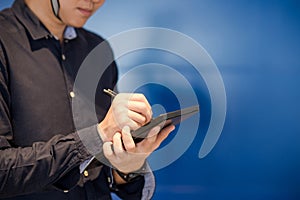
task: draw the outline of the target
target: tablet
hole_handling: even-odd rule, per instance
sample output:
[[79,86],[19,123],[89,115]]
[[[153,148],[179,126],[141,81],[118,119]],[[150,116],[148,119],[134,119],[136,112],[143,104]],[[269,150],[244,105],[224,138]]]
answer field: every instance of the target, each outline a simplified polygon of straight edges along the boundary
[[[162,114],[157,117],[152,119],[150,122],[136,130],[131,132],[132,135],[134,139],[135,143],[141,142],[144,138],[146,138],[150,130],[155,127],[158,126],[162,129],[167,126],[171,124],[175,125],[186,119],[199,112],[199,107],[197,104],[196,106],[192,106],[187,108],[174,111]],[[94,156],[89,160],[85,163],[83,163],[80,167],[80,173],[83,173],[84,170],[94,168],[98,166],[101,166],[102,164],[98,159],[104,158],[103,154],[101,153],[100,155]]]
[[132,136],[136,144],[137,143],[141,141],[145,138],[146,138],[150,130],[155,127],[158,126],[162,129],[167,126],[171,124],[175,125],[186,119],[199,112],[199,105],[195,105],[197,106],[193,106],[178,110],[162,114],[157,117],[152,119],[150,122],[136,130],[131,132]]

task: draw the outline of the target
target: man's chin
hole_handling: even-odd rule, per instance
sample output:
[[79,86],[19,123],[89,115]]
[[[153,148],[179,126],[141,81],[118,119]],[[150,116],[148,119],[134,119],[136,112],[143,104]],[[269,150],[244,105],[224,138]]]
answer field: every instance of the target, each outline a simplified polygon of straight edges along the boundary
[[83,19],[79,20],[74,20],[67,25],[77,28],[82,28],[85,24],[87,20],[81,20]]

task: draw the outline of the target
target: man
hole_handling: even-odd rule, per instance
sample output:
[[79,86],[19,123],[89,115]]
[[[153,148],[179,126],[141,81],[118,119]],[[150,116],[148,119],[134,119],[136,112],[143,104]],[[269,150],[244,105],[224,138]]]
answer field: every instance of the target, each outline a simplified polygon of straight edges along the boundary
[[[151,130],[148,137],[136,145],[129,131],[136,129],[149,122],[152,117],[151,107],[144,96],[140,94],[118,94],[111,103],[110,97],[102,93],[103,88],[114,88],[117,80],[117,70],[114,62],[109,65],[100,79],[95,97],[95,105],[91,110],[96,110],[97,120],[92,120],[90,109],[81,109],[79,114],[72,111],[72,102],[84,96],[84,92],[77,88],[73,88],[75,79],[81,64],[89,53],[98,45],[103,42],[103,38],[81,28],[92,14],[103,5],[104,0],[16,0],[11,8],[5,10],[0,13],[0,123],[0,198],[13,199],[111,199],[111,192],[114,192],[124,199],[150,199],[153,193],[154,181],[152,172],[139,173],[145,169],[145,160],[160,144],[175,127],[171,125],[159,132],[158,127]],[[100,59],[112,58],[111,48],[106,44],[106,49],[99,55]],[[87,164],[94,156],[99,158],[108,165],[103,164],[92,167]],[[84,113],[84,117],[76,128],[73,120]],[[87,170],[80,174],[82,168]]]

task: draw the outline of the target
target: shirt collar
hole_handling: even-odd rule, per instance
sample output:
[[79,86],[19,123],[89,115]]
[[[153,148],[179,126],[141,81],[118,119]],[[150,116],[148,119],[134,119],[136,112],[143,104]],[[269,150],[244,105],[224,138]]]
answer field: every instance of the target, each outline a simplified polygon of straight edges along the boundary
[[[34,40],[40,39],[43,38],[50,36],[51,37],[53,36],[47,29],[34,14],[27,6],[24,1],[25,0],[16,0],[12,6],[12,10],[20,22],[24,25],[26,29]],[[74,39],[77,37],[76,31],[74,27],[67,26],[64,32],[64,38],[69,40]]]
[[76,38],[77,36],[77,34],[75,28],[70,26],[67,26],[64,32],[64,39],[66,39],[71,40]]

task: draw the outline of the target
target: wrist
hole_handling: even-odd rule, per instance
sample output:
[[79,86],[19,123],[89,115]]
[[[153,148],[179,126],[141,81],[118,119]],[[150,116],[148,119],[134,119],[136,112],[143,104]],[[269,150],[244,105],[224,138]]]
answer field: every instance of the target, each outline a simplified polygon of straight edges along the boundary
[[116,169],[112,169],[111,167],[111,173],[115,182],[117,185],[122,184],[128,183],[127,182],[127,181],[119,175]]
[[110,134],[110,130],[109,126],[105,125],[106,124],[102,122],[98,124],[97,127],[97,131],[99,135],[103,142],[105,142],[112,141],[112,138],[113,134]]
[[147,163],[148,162],[144,161],[140,168],[139,168],[136,170],[128,172],[125,172],[117,169],[113,169],[114,175],[117,181],[118,179],[120,183],[123,183],[130,182],[136,179],[136,178],[141,176],[146,173],[148,168],[147,167]]
[[124,173],[119,171],[115,169],[112,169],[112,174],[116,184],[123,184],[132,182],[142,177],[144,175],[141,173],[137,173],[133,172],[129,173]]

